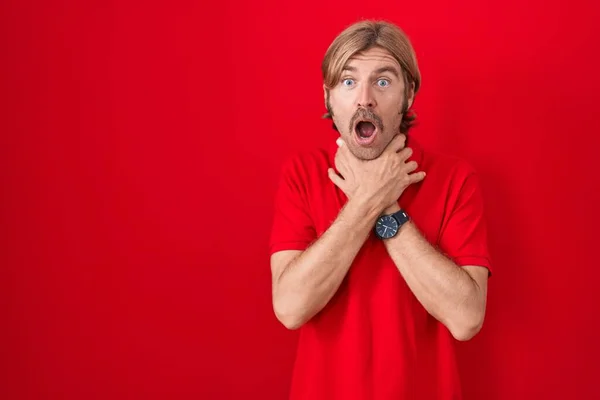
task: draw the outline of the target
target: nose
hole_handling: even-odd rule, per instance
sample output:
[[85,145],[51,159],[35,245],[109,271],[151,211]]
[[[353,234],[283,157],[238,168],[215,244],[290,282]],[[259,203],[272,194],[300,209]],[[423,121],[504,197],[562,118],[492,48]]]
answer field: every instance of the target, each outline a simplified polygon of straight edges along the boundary
[[369,85],[364,85],[360,90],[358,98],[358,107],[366,108],[368,109],[376,107],[376,101],[372,89]]

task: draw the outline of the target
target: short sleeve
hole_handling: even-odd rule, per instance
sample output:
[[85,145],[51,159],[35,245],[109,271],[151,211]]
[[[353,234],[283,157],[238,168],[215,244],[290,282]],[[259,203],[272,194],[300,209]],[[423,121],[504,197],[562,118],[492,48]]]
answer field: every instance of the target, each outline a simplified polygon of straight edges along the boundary
[[316,238],[316,230],[310,214],[308,202],[307,182],[306,175],[298,159],[291,159],[285,163],[281,170],[275,197],[272,229],[270,240],[270,254],[284,250],[305,250]]
[[450,211],[441,232],[440,239],[441,250],[459,266],[474,265],[487,267],[491,275],[492,269],[488,246],[488,235],[486,221],[484,213],[484,203],[478,175],[470,172],[463,181],[457,195],[447,203]]

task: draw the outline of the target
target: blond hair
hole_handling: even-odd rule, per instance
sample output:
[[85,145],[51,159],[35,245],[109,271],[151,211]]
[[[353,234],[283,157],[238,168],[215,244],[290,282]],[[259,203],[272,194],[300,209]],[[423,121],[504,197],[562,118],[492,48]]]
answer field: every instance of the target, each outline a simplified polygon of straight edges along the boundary
[[[415,96],[421,85],[421,77],[415,52],[408,37],[397,25],[384,21],[363,20],[353,24],[341,32],[333,41],[326,52],[321,66],[324,84],[329,89],[335,87],[340,80],[344,67],[352,56],[374,47],[379,47],[385,49],[394,57],[401,67],[405,85],[405,93],[402,111],[404,115],[400,129],[401,133],[407,133],[416,120],[416,115],[412,110],[408,110],[408,97],[412,88]],[[327,114],[323,117],[332,119],[332,113],[327,100]]]

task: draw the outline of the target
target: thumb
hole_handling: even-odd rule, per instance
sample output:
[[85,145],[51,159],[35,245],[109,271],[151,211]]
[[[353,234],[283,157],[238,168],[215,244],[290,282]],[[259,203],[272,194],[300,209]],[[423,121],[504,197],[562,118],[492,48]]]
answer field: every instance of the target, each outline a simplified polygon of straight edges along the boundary
[[334,169],[332,168],[328,168],[328,175],[331,181],[337,186],[341,189],[344,184],[345,181],[338,175],[336,173]]
[[386,150],[390,153],[397,153],[402,150],[405,146],[406,142],[406,135],[404,134],[397,134],[391,141],[388,145]]

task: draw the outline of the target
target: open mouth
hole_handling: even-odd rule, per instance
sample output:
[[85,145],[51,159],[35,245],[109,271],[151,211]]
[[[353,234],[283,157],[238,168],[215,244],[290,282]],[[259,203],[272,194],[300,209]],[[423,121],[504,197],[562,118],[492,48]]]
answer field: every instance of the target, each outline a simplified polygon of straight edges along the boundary
[[371,121],[367,120],[361,120],[356,123],[355,127],[355,131],[357,142],[362,145],[367,145],[373,142],[377,133],[377,128],[375,124]]

